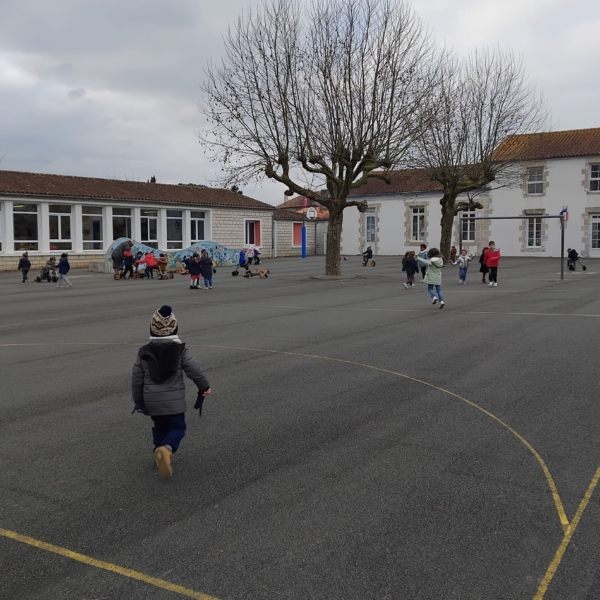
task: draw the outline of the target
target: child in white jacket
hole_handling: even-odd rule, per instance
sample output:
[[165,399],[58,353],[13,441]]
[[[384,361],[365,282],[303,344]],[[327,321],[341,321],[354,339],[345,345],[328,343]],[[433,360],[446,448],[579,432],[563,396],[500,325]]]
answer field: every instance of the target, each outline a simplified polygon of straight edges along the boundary
[[472,255],[468,255],[466,250],[464,248],[460,254],[452,264],[459,267],[459,284],[466,284],[466,279],[469,262],[473,259]]

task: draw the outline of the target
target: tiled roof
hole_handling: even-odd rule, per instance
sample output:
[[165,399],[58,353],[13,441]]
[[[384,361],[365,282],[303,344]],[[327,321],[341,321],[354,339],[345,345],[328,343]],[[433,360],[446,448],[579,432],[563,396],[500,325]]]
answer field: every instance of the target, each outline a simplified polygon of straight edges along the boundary
[[[290,210],[276,209],[274,215],[275,220],[290,220],[299,222],[303,220],[303,213]],[[328,218],[328,213],[329,212],[325,211],[318,215],[316,219],[307,219],[307,222],[312,221],[327,221],[329,217]]]
[[385,181],[375,178],[370,178],[368,183],[358,188],[354,188],[350,192],[349,196],[378,195],[417,192],[436,192],[442,190],[442,186],[437,182],[430,179],[426,170],[422,169],[405,169],[389,172],[391,183],[388,185]]
[[155,202],[175,204],[187,204],[201,206],[217,206],[274,210],[273,206],[229,190],[214,188],[115,180],[9,171],[0,171],[0,195],[24,195],[89,199],[118,200],[138,202]]
[[[277,209],[304,208],[304,197],[300,196],[297,196],[285,202],[276,206]],[[321,207],[321,205],[314,201],[307,199],[307,207]]]
[[583,129],[508,136],[496,151],[496,159],[501,160],[533,160],[559,158],[600,155],[600,128]]

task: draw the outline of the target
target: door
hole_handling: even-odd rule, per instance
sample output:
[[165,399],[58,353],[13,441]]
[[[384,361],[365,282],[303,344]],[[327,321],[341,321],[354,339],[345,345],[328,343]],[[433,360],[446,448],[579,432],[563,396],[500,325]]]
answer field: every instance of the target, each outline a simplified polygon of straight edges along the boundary
[[600,256],[600,214],[591,214],[590,249],[590,256]]
[[327,224],[322,222],[316,224],[316,242],[315,255],[325,255],[326,240]]

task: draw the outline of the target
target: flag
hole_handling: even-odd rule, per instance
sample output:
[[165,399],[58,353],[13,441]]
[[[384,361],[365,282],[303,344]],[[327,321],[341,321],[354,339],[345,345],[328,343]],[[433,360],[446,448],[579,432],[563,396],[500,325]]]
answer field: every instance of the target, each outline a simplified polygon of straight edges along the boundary
[[559,215],[562,216],[563,216],[563,222],[565,223],[565,227],[568,220],[569,215],[568,212],[568,207],[565,206],[560,212]]

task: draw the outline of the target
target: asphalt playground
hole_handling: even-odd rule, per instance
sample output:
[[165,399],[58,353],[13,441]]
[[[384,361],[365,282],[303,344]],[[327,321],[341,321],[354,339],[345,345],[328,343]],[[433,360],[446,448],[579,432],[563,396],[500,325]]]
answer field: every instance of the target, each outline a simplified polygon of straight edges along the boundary
[[[600,262],[587,261],[588,271],[570,273],[560,282],[558,259],[502,258],[497,289],[482,285],[476,267],[471,269],[466,287],[458,284],[457,268],[443,269],[445,309],[432,306],[424,284],[405,291],[398,258],[378,257],[376,267],[363,268],[357,256],[343,262],[344,281],[311,279],[324,271],[324,257],[263,261],[272,272],[268,279],[232,277],[229,269],[219,269],[212,290],[192,291],[182,275],[170,281],[115,281],[108,275],[74,271],[71,290],[44,283],[20,284],[18,273],[0,274],[0,598],[8,600],[174,600],[185,597],[206,600],[599,600],[600,594],[600,403],[598,399],[598,338],[600,322]],[[149,418],[131,413],[130,374],[138,347],[146,343],[151,313],[168,302],[178,318],[180,336],[206,370],[213,391],[201,418],[189,407],[187,436],[175,458],[173,479],[161,481],[153,462]],[[195,387],[188,381],[188,404],[195,399]]]

